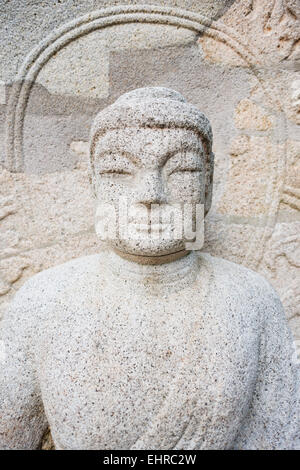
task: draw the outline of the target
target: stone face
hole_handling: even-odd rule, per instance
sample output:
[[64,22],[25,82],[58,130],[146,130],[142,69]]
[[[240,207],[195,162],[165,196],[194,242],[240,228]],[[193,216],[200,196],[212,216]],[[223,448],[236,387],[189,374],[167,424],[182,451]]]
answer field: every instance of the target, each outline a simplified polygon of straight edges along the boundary
[[[198,206],[209,210],[211,202],[213,163],[211,126],[206,116],[174,90],[160,87],[149,87],[128,92],[96,116],[90,135],[90,174],[97,205],[96,230],[107,246],[100,254],[78,258],[35,275],[17,292],[1,324],[0,387],[0,447],[4,449],[36,449],[43,443],[45,449],[52,447],[47,430],[49,426],[56,449],[190,449],[297,449],[299,444],[299,368],[286,318],[277,294],[264,278],[249,269],[190,248],[191,236],[186,234],[186,206],[193,208],[188,218],[195,223],[199,221]],[[28,250],[27,257],[15,257],[2,261],[3,272],[2,295],[19,281],[24,270],[34,267]],[[175,217],[164,220],[165,210],[180,208],[182,232],[175,237]],[[233,158],[248,152],[250,140],[242,136],[232,147]],[[81,157],[87,152],[84,142],[73,141],[70,149]],[[294,262],[292,245],[277,253]],[[117,231],[104,234],[103,227],[111,229],[113,213],[116,217]],[[52,207],[46,200],[55,193],[51,185],[44,193],[44,203]],[[128,206],[123,215],[119,203],[126,199]],[[141,218],[142,208],[147,216],[146,221]],[[77,174],[85,171],[81,163]],[[53,174],[54,185],[58,175]]]
[[[112,105],[98,113],[92,126],[90,144],[90,161],[92,181],[98,204],[97,213],[97,233],[108,233],[107,228],[116,225],[117,234],[111,233],[105,236],[105,240],[116,249],[144,257],[181,252],[184,248],[190,237],[184,233],[187,211],[191,209],[191,221],[194,228],[196,221],[197,204],[203,206],[204,214],[208,212],[211,206],[214,157],[212,150],[212,133],[210,124],[206,116],[195,107],[186,102],[182,95],[172,90],[160,87],[149,87],[135,90],[123,95]],[[158,226],[160,220],[163,224],[154,238],[151,227]],[[128,224],[134,233],[123,233],[123,225]],[[131,219],[147,228],[130,226]],[[148,214],[147,204],[153,206]],[[123,210],[123,200],[126,206]],[[197,158],[198,153],[202,158]]]

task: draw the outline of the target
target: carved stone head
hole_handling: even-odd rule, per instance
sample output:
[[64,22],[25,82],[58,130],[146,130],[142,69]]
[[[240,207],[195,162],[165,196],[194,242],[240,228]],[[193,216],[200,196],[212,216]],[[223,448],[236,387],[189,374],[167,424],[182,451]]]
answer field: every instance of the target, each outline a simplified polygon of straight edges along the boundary
[[[90,142],[90,165],[92,182],[98,205],[98,227],[107,227],[105,239],[109,245],[120,252],[141,256],[159,256],[172,254],[185,250],[186,241],[192,241],[185,235],[184,230],[178,236],[178,211],[188,213],[194,225],[197,216],[196,205],[202,205],[205,215],[211,206],[213,169],[212,133],[209,121],[196,107],[186,102],[183,96],[177,92],[166,88],[151,87],[134,90],[121,96],[115,103],[101,111],[96,117],[92,126]],[[126,229],[131,224],[130,235]],[[189,212],[184,206],[192,208]]]

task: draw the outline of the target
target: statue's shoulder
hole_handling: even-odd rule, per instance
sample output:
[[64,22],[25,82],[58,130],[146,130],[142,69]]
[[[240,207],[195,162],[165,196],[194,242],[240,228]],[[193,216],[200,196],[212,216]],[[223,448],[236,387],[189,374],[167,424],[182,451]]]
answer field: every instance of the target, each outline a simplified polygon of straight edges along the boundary
[[80,292],[84,295],[95,283],[101,272],[101,253],[77,258],[40,272],[28,279],[16,294],[13,300],[14,306],[22,306],[22,309],[30,309],[33,304],[42,304],[52,303],[64,297],[69,297],[70,301],[72,300],[72,292]]
[[201,253],[198,258],[203,259],[210,268],[211,274],[213,280],[216,295],[221,299],[230,299],[234,304],[239,305],[254,313],[261,313],[264,317],[270,311],[283,311],[281,302],[277,293],[269,281],[260,274],[242,265],[220,258],[212,256],[206,253]]
[[245,281],[248,287],[254,286],[256,287],[266,283],[269,287],[270,284],[262,275],[251,269],[240,264],[221,258],[213,256],[207,253],[200,253],[198,257],[205,259],[207,263],[209,263],[213,269],[214,275],[222,278],[227,281],[231,284],[233,282],[245,286]]

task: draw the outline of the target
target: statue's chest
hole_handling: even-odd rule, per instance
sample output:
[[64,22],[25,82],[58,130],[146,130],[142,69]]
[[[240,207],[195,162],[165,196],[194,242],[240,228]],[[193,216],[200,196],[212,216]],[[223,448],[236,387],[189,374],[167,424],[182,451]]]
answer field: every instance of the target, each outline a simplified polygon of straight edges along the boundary
[[207,438],[215,439],[212,424],[220,418],[224,426],[231,425],[243,411],[255,375],[257,358],[253,353],[256,336],[254,331],[243,331],[238,321],[235,328],[229,326],[226,314],[217,322],[212,320],[196,301],[192,302],[182,296],[176,303],[161,299],[136,296],[135,301],[117,298],[102,305],[101,312],[69,312],[50,328],[48,339],[43,345],[39,373],[44,404],[56,445],[63,448],[104,448],[113,449],[146,448],[189,448],[194,438],[207,447]]

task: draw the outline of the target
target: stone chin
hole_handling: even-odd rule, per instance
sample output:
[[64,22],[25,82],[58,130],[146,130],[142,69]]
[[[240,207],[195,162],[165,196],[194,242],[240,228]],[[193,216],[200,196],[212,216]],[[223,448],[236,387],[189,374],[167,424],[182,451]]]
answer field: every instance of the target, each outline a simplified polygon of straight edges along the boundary
[[139,257],[143,256],[148,257],[158,257],[175,254],[176,253],[185,251],[185,240],[154,240],[149,238],[137,239],[129,239],[122,239],[106,240],[106,244],[112,249],[116,251],[121,255],[125,256],[126,254]]

